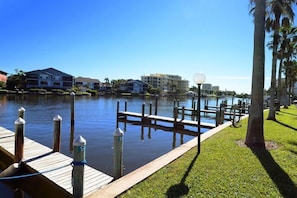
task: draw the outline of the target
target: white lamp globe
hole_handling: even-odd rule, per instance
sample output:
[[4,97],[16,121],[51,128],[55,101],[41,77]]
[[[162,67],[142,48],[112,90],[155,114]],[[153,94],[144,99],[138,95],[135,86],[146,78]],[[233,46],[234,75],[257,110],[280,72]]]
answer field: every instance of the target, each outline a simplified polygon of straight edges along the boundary
[[193,76],[193,80],[195,84],[203,84],[206,80],[206,78],[204,74],[202,73],[197,73]]

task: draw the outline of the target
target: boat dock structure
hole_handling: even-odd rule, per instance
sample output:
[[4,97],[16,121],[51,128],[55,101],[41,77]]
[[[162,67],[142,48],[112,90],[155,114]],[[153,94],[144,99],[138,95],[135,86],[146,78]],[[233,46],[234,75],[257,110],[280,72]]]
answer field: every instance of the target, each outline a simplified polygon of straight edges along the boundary
[[[79,168],[83,167],[83,174],[81,178],[83,178],[83,189],[79,189],[83,192],[83,198],[92,193],[93,193],[113,180],[113,177],[99,171],[85,164],[76,162],[71,158],[59,152],[56,152],[52,149],[30,139],[25,137],[20,141],[24,144],[23,151],[18,149],[17,146],[19,137],[17,137],[16,133],[2,127],[0,127],[0,144],[1,168],[5,169],[0,175],[0,179],[2,180],[7,178],[8,180],[16,178],[28,177],[37,176],[41,183],[44,182],[43,186],[47,186],[47,191],[40,195],[40,197],[66,197],[79,197],[77,196],[73,196],[75,189],[73,178],[75,173],[75,167]],[[26,173],[24,175],[14,174],[20,167],[18,165],[26,169]],[[21,161],[15,160],[17,159],[20,151],[23,155]],[[79,146],[80,150],[83,146]],[[9,172],[6,175],[5,172]],[[6,170],[5,168],[9,166]]]
[[[149,104],[149,109],[145,111],[145,103],[142,104],[142,108],[141,113],[128,111],[127,105],[127,101],[125,101],[124,110],[120,112],[120,103],[118,100],[117,105],[117,116],[116,114],[117,128],[119,122],[131,122],[135,123],[137,122],[142,125],[146,125],[155,127],[160,128],[165,127],[165,125],[158,125],[155,123],[170,123],[173,125],[169,129],[176,130],[184,130],[186,126],[199,127],[201,128],[212,129],[219,125],[224,123],[224,120],[235,122],[235,121],[240,119],[240,117],[247,115],[245,109],[237,107],[239,106],[237,105],[228,106],[222,103],[218,106],[211,107],[209,106],[205,109],[201,109],[200,113],[205,115],[211,114],[215,115],[215,124],[210,123],[206,122],[200,122],[200,125],[198,126],[197,114],[197,110],[193,104],[192,107],[188,107],[180,106],[174,102],[173,109],[173,113],[172,117],[158,115],[158,109],[157,102],[155,103],[154,112],[153,111],[152,103]],[[190,116],[192,119],[185,119],[185,116]]]

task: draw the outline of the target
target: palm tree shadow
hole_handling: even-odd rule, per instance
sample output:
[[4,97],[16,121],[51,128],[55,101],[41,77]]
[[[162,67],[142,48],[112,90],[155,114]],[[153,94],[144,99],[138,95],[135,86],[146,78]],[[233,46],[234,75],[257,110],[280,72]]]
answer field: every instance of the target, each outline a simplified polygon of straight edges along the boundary
[[264,149],[256,148],[250,148],[252,151],[256,156],[268,174],[279,190],[283,197],[287,198],[292,197],[296,197],[297,193],[297,188],[295,184],[289,176],[275,161],[268,150]]
[[297,116],[297,115],[292,113],[287,112],[283,112],[282,110],[282,113],[294,116]]
[[185,185],[185,181],[189,174],[198,156],[198,154],[196,154],[183,177],[180,182],[180,183],[174,185],[170,187],[167,191],[167,197],[170,198],[181,197],[183,195],[187,195],[189,191],[189,189],[187,185]]
[[286,127],[294,130],[297,131],[297,129],[291,126],[286,124],[279,121],[274,121],[277,123]]

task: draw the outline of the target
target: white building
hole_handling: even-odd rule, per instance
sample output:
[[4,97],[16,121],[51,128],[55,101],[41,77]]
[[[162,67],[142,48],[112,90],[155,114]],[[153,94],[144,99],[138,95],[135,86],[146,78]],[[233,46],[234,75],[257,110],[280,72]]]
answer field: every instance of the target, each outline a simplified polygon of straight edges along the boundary
[[146,83],[151,85],[152,87],[160,89],[163,92],[176,92],[178,89],[180,92],[184,92],[188,91],[189,87],[189,81],[185,80],[184,79],[183,81],[181,77],[177,75],[161,74],[152,74],[148,75],[145,75],[141,76],[141,80]]
[[202,90],[211,91],[212,89],[212,84],[208,83],[204,83],[203,85],[202,83]]

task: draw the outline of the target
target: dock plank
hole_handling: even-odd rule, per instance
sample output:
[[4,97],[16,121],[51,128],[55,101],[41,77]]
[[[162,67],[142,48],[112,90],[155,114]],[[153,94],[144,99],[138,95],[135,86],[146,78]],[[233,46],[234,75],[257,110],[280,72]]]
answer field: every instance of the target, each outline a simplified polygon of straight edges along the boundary
[[[156,115],[143,114],[145,115],[143,117],[141,113],[130,112],[126,111],[121,111],[120,110],[119,115],[124,116],[129,116],[138,118],[142,118],[142,117],[155,121],[167,122],[172,123],[176,123],[174,122],[180,123],[184,125],[194,126],[198,126],[198,122],[197,121],[187,120],[183,120],[179,118],[175,119],[171,117],[168,117]],[[202,128],[206,128],[211,129],[216,127],[215,124],[207,123],[205,122],[201,122],[200,125]]]
[[[25,137],[24,140],[24,157],[23,161],[25,165],[29,167],[33,170],[40,173],[49,181],[54,183],[66,191],[71,194],[73,193],[72,180],[72,172],[73,168],[71,164],[73,159],[61,153],[57,152],[53,152],[52,149],[30,139]],[[112,177],[93,168],[85,164],[84,173],[84,196],[93,192],[110,183],[113,179]],[[0,126],[0,149],[5,152],[10,154],[10,156],[14,156],[14,146],[15,142],[14,137],[14,132],[11,131]]]

